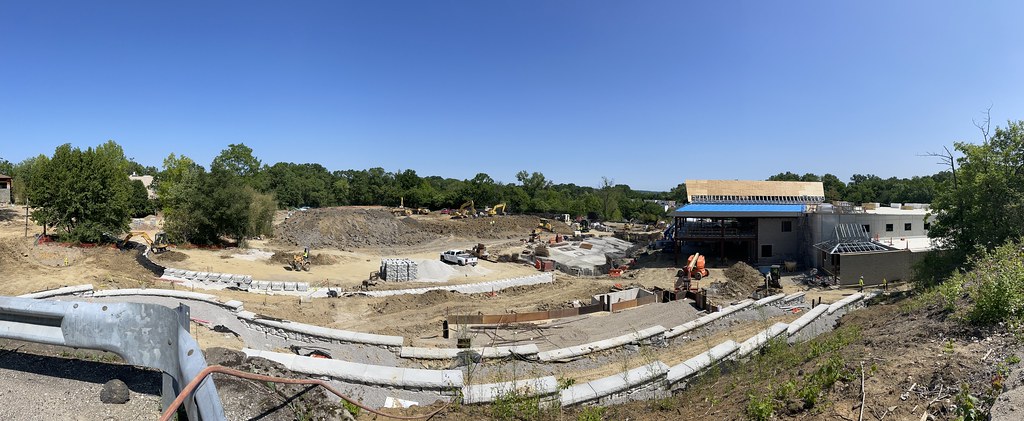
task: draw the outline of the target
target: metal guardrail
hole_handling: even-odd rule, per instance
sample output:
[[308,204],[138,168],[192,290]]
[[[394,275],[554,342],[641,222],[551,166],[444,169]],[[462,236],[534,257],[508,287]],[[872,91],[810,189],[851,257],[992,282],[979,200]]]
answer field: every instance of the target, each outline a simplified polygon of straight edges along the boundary
[[[170,405],[185,385],[208,365],[197,343],[189,333],[189,308],[181,304],[175,309],[153,304],[125,303],[92,303],[68,301],[53,301],[0,296],[0,338],[12,339],[47,344],[107,351],[117,354],[129,364],[157,369],[163,372],[162,401],[163,407]],[[189,421],[224,419],[224,411],[212,379],[207,377],[183,406]]]

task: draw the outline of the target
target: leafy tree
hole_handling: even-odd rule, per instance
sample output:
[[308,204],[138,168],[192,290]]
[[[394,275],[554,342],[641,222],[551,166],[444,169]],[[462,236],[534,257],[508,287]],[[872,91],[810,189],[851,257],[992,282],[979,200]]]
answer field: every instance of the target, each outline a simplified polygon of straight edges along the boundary
[[686,187],[685,183],[680,183],[669,192],[669,199],[681,204],[687,202],[687,194]]
[[261,162],[253,154],[253,150],[243,143],[238,144],[229,144],[227,149],[225,149],[215,158],[211,164],[211,172],[216,171],[225,171],[231,174],[239,177],[248,185],[258,188],[265,188],[265,179],[261,173]]
[[936,217],[928,234],[937,240],[942,249],[950,251],[953,262],[964,262],[967,256],[980,249],[990,250],[1010,240],[1024,236],[1024,150],[1024,121],[1010,121],[1005,128],[999,128],[981,144],[957,142],[954,148],[964,155],[956,160],[955,184],[949,181],[940,185],[932,205],[932,214]]
[[56,228],[69,240],[84,242],[101,242],[105,233],[118,234],[128,229],[131,211],[130,201],[131,187],[126,170],[127,164],[122,148],[112,140],[102,145],[83,151],[68,144],[60,145],[49,160],[40,162],[31,187],[28,192],[29,198],[36,209],[31,218],[38,223]]
[[610,179],[607,177],[602,177],[601,186],[598,193],[601,201],[601,215],[604,220],[618,220],[622,218],[618,205],[619,191],[614,188],[615,184],[614,179]]
[[846,184],[833,174],[827,173],[820,178],[822,182],[826,201],[835,201],[842,200],[845,196]]
[[143,182],[140,180],[131,180],[130,185],[131,189],[130,198],[130,202],[131,216],[137,218],[141,218],[153,213],[154,208],[153,204],[149,199],[149,193]]

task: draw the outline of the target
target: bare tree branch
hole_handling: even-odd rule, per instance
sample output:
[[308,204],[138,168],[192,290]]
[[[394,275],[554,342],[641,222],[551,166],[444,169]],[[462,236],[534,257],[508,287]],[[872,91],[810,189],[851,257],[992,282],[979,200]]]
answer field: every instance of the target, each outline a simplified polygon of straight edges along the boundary
[[991,118],[990,113],[992,106],[991,104],[984,112],[985,118],[979,122],[972,119],[974,126],[980,130],[983,136],[984,141],[988,142],[989,138]]

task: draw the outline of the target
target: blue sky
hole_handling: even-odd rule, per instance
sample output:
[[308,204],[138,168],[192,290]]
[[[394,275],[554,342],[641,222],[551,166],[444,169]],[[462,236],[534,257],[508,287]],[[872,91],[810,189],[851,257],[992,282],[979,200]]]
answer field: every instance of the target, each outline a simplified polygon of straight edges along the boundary
[[844,179],[855,173],[907,177],[940,171],[934,160],[917,156],[960,140],[979,141],[973,122],[991,105],[994,124],[1024,118],[1024,31],[1018,21],[1024,10],[1022,2],[866,1],[687,2],[681,1],[403,1],[25,2],[0,2],[0,157],[16,162],[68,143],[86,148],[113,138],[139,163],[158,166],[171,151],[207,164],[230,143],[247,143],[263,162],[318,162],[331,169],[382,167],[390,171],[412,168],[422,175],[470,178],[481,171],[509,183],[518,170],[539,171],[555,181],[597,186],[603,175],[636,189],[667,190],[685,179],[761,179],[781,171],[833,173]]

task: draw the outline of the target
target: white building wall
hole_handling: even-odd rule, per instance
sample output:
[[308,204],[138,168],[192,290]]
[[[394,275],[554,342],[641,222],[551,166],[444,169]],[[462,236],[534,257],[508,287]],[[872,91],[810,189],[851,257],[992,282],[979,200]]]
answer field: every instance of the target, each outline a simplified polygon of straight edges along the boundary
[[[758,235],[758,242],[756,251],[758,264],[776,264],[786,260],[800,260],[802,254],[800,249],[801,241],[800,227],[797,218],[759,218],[757,222]],[[768,257],[762,255],[762,245],[772,245],[772,256]],[[789,223],[790,231],[784,233],[783,228],[784,221]]]
[[[890,238],[921,237],[927,236],[927,230],[925,229],[926,215],[916,212],[909,211],[904,213],[886,214],[872,213],[840,214],[836,213],[814,213],[806,215],[811,233],[811,243],[807,252],[813,259],[813,266],[821,266],[820,255],[813,248],[813,244],[833,239],[835,234],[835,227],[840,224],[847,224],[870,225],[869,236],[884,243]],[[886,231],[886,224],[892,224],[892,231]],[[906,230],[905,224],[910,224],[910,230]],[[926,222],[930,223],[935,218],[932,218]]]

